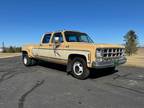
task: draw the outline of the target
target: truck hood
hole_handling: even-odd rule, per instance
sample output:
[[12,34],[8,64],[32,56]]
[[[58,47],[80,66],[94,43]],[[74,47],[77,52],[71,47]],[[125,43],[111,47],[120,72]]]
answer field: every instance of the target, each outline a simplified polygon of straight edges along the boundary
[[83,49],[88,48],[92,48],[93,46],[94,49],[99,48],[126,48],[122,45],[114,44],[99,44],[91,43],[87,43],[83,42],[83,43],[76,42],[72,42],[71,41],[70,46],[79,48]]
[[93,45],[97,48],[126,48],[122,45],[114,44],[95,44]]

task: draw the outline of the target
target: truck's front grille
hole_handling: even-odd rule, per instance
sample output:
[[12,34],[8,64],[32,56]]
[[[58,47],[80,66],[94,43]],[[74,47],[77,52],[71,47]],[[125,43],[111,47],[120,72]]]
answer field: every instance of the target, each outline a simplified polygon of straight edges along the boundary
[[97,51],[101,52],[103,58],[104,57],[105,58],[118,57],[124,56],[124,49],[122,48],[99,48],[101,49],[97,49]]

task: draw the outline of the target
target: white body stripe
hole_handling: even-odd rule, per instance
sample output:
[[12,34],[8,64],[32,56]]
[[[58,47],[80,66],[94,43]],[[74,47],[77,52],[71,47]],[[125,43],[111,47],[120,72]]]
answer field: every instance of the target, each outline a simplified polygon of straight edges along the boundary
[[86,51],[77,50],[65,49],[67,50],[63,49],[65,50],[60,49],[56,49],[56,50],[44,48],[39,48],[41,49],[32,49],[33,56],[44,57],[52,58],[56,59],[60,60],[58,59],[68,60],[69,55],[71,54],[75,54],[84,55],[86,57],[87,61],[87,62],[91,62],[88,60],[88,54],[90,54],[90,52]]

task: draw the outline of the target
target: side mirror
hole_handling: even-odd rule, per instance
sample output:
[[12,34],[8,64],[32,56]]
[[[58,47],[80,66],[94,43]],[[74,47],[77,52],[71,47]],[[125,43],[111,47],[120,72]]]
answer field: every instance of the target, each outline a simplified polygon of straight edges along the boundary
[[58,48],[60,46],[60,42],[59,37],[54,37],[54,49]]
[[59,37],[54,37],[54,41],[55,43],[59,43]]

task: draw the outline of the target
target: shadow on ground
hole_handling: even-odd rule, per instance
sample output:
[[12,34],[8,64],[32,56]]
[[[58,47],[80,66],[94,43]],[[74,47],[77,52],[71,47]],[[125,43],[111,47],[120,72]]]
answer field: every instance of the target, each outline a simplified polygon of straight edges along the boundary
[[[113,74],[119,71],[117,70],[111,71],[107,69],[90,69],[90,74],[89,78],[92,79],[94,79],[106,76]],[[63,65],[52,63],[40,61],[38,64],[40,66],[53,69],[63,72],[67,73],[66,72],[66,67],[67,66]]]
[[115,73],[119,71],[117,70],[111,70],[113,71],[106,69],[90,69],[90,74],[89,78],[92,79],[94,79],[98,78],[103,77],[114,74]]
[[44,67],[54,69],[59,71],[66,72],[66,66],[64,65],[52,63],[47,62],[43,61],[39,61],[38,65]]

